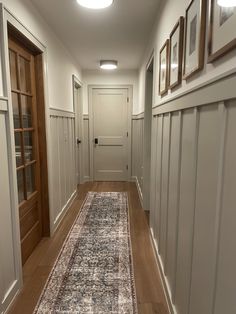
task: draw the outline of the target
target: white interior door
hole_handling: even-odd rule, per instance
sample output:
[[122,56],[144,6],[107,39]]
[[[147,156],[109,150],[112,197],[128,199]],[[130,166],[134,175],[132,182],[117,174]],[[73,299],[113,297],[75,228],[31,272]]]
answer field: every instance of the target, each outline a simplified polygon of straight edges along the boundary
[[128,181],[128,102],[128,89],[100,89],[93,89],[92,99],[93,113],[93,131],[94,149],[93,151],[94,181]]

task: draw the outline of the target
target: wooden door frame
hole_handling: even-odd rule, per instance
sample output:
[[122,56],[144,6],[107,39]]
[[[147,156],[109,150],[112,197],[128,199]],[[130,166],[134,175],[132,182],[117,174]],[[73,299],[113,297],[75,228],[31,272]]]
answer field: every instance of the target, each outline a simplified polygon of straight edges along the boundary
[[90,181],[94,181],[94,151],[93,138],[94,134],[93,125],[93,105],[92,101],[93,91],[95,89],[127,89],[129,101],[128,102],[128,157],[128,181],[132,181],[132,173],[131,169],[132,163],[131,157],[132,137],[132,119],[133,97],[133,85],[88,85],[88,98],[89,120],[89,138],[90,144],[89,142],[90,156]]
[[40,145],[41,155],[42,174],[42,179],[45,184],[44,190],[42,190],[42,201],[44,205],[45,212],[43,214],[43,235],[46,236],[50,235],[49,206],[48,175],[47,163],[49,162],[49,152],[50,144],[48,140],[49,138],[49,100],[47,88],[48,84],[47,77],[47,58],[46,47],[32,34],[30,30],[23,25],[4,5],[0,3],[0,13],[1,17],[0,22],[2,27],[1,31],[2,39],[2,56],[3,64],[2,68],[4,85],[3,88],[4,97],[8,103],[7,126],[7,138],[9,145],[9,162],[11,198],[13,229],[13,241],[15,260],[15,273],[17,278],[8,295],[8,299],[11,300],[23,284],[22,275],[21,250],[20,241],[19,215],[18,206],[17,180],[16,175],[15,150],[13,116],[11,92],[10,68],[9,61],[8,32],[10,28],[13,33],[14,31],[17,38],[23,41],[26,46],[39,55],[35,59],[36,67],[41,73],[40,78],[37,83],[37,89],[36,94],[42,107],[39,113],[39,118],[41,118],[39,129],[42,133],[41,138],[42,140]]
[[[77,177],[77,184],[81,184],[84,183],[83,158],[84,145],[83,124],[83,87],[82,82],[78,79],[76,75],[72,75],[73,101],[73,107],[75,115],[75,124],[76,144],[75,142],[76,148],[76,172],[79,172],[80,176],[79,183]],[[76,100],[76,91],[79,90],[80,92],[79,99]],[[77,140],[78,139],[79,139],[83,142],[80,143],[78,147]],[[79,162],[78,164],[78,160],[79,158]]]

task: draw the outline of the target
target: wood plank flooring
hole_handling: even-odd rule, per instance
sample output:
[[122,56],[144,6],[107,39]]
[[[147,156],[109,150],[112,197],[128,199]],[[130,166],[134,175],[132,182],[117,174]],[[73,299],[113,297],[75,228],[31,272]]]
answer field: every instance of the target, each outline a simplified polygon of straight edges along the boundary
[[52,238],[44,238],[39,244],[24,266],[23,271],[23,275],[24,285],[22,290],[9,310],[8,314],[32,314],[35,306],[49,274],[56,259],[63,243],[76,217],[88,191],[106,192],[115,191],[115,192],[124,191],[128,191],[131,229],[131,236],[134,265],[135,280],[139,314],[168,314],[167,305],[161,284],[160,277],[156,263],[154,253],[151,244],[147,219],[139,201],[137,189],[134,183],[124,182],[93,182],[84,184],[79,187],[78,195],[64,219],[62,223]]

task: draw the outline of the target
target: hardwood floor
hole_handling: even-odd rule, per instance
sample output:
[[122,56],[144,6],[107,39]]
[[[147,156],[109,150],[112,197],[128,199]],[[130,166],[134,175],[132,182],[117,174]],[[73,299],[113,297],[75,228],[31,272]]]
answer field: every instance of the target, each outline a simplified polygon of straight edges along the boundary
[[95,182],[85,184],[80,186],[78,195],[64,219],[64,220],[52,238],[44,238],[39,244],[24,266],[23,271],[23,275],[24,285],[22,290],[9,310],[9,314],[32,314],[35,306],[49,274],[65,239],[76,217],[88,191],[118,191],[128,191],[129,201],[132,247],[134,262],[134,270],[139,314],[165,314],[169,313],[167,309],[168,308],[162,288],[159,274],[150,240],[147,219],[144,212],[141,207],[136,187],[134,183],[116,182]]

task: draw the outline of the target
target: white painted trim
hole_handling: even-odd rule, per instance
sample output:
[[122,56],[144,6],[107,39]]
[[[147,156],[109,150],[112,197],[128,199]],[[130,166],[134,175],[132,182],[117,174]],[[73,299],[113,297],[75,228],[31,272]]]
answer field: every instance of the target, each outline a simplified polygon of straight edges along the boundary
[[84,176],[84,184],[86,182],[90,182],[91,181],[90,176]]
[[230,76],[235,75],[236,71],[236,68],[234,68],[222,74],[218,75],[213,78],[207,80],[197,85],[192,88],[190,88],[186,91],[184,91],[177,95],[169,98],[165,100],[164,98],[159,104],[155,105],[154,105],[153,109],[164,105],[175,100],[183,97],[200,89],[205,88],[210,85],[213,84],[217,83],[217,82],[222,80],[225,79]]
[[[83,118],[83,87],[82,82],[74,75],[72,76],[73,99],[73,106],[75,114],[75,141],[74,145],[76,146],[76,151],[75,149],[76,154],[75,159],[76,157],[76,176],[77,184],[81,184],[84,183],[84,171],[83,166],[84,164],[83,159],[84,143],[84,139]],[[76,90],[80,90],[79,100],[78,98],[76,102],[75,96]],[[81,144],[77,144],[77,139],[81,139]],[[79,180],[77,175],[79,172]],[[77,105],[79,105],[79,108],[77,108]],[[78,162],[77,158],[78,160],[79,158],[79,164]]]
[[220,102],[236,98],[235,97],[236,74],[235,73],[228,76],[223,79],[222,78],[208,84],[202,84],[202,86],[188,91],[189,92],[165,102],[163,104],[153,108],[153,115],[157,115],[191,108]]
[[58,228],[63,220],[63,219],[67,213],[71,206],[74,200],[76,199],[77,195],[77,190],[75,190],[68,201],[67,202],[66,204],[56,218],[53,223],[54,228],[53,232],[55,233]]
[[143,197],[141,189],[137,176],[133,177],[132,178],[132,182],[133,180],[136,184],[136,185],[138,192],[140,202],[142,206],[143,209]]
[[[22,272],[21,252],[20,235],[20,228],[18,206],[17,177],[16,176],[15,151],[13,113],[12,106],[8,105],[6,115],[6,128],[8,151],[9,172],[10,190],[11,213],[12,225],[12,233],[14,256],[15,284],[11,287],[11,291],[8,292],[8,297],[5,298],[1,305],[3,311],[8,307],[11,301],[18,292],[21,287],[23,283]],[[8,20],[6,12],[3,4],[0,4],[1,36],[1,41],[2,63],[3,88],[4,98],[7,99],[8,103],[11,103],[10,72],[9,60],[8,53],[8,37],[7,26]]]
[[150,232],[149,234],[151,241],[152,246],[155,256],[156,263],[159,271],[159,273],[161,276],[161,282],[162,286],[168,306],[169,314],[178,314],[175,306],[171,301],[171,290],[168,282],[166,277],[164,273],[164,265],[163,265],[161,257],[158,252],[158,246],[154,238],[153,230],[150,227]]
[[92,97],[93,89],[127,89],[128,91],[129,102],[128,103],[129,108],[128,113],[128,131],[129,135],[128,140],[128,178],[127,182],[131,180],[132,166],[132,119],[133,97],[133,85],[88,85],[88,100],[89,100],[88,104],[89,114],[88,113],[90,123],[89,126],[89,138],[90,144],[89,142],[90,154],[90,180],[93,181],[94,179],[94,169],[93,160],[94,156],[93,151],[94,151],[93,138],[93,116]]
[[214,268],[214,272],[215,276],[214,283],[213,297],[212,312],[216,312],[216,299],[218,279],[219,263],[220,248],[221,228],[222,220],[222,216],[223,206],[222,208],[223,200],[223,192],[224,188],[223,184],[224,182],[225,168],[224,169],[225,161],[225,156],[227,136],[228,114],[227,108],[224,102],[219,103],[218,110],[221,121],[221,130],[220,149],[219,165],[218,174],[217,192],[216,213],[216,220],[215,225],[216,235],[214,244],[215,248],[214,264],[211,266]]
[[49,108],[50,116],[53,117],[51,116],[58,117],[74,118],[75,118],[75,113],[73,112],[66,111],[59,109],[53,108]]
[[29,39],[37,48],[43,52],[46,48],[46,44],[45,46],[44,43],[31,32],[31,30],[22,23],[15,14],[10,11],[5,5],[4,8],[4,9],[6,13],[8,22],[14,26],[15,27],[16,27],[19,32],[25,35],[27,35],[27,39]]
[[8,110],[8,100],[6,99],[0,99],[0,111],[4,111],[7,112]]

